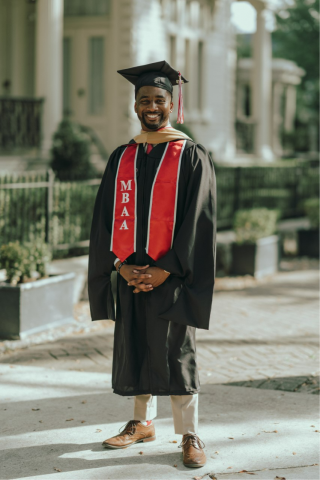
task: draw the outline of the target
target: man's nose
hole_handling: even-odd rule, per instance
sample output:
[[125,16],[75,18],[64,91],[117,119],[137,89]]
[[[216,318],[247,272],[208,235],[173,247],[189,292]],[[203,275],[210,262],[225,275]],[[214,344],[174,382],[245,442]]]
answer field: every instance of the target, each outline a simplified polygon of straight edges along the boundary
[[151,102],[149,106],[150,111],[154,111],[157,110],[157,104],[155,102]]

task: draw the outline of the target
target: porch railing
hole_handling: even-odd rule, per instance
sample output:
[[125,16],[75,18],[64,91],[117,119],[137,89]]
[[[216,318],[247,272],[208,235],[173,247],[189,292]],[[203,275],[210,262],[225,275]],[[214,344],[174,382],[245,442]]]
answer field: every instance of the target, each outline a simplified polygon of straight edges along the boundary
[[27,148],[40,147],[41,141],[42,113],[44,99],[17,98],[5,97],[0,97],[0,149],[9,151],[18,148]]

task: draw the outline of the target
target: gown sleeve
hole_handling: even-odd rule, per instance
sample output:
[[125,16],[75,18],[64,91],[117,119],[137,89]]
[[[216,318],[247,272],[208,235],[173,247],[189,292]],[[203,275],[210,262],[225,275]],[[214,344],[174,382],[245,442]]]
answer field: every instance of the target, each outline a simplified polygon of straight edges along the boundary
[[114,191],[114,166],[117,155],[117,149],[111,156],[106,167],[97,195],[95,202],[91,227],[89,253],[88,278],[88,293],[92,320],[103,320],[108,319],[115,320],[115,314],[114,301],[111,284],[111,274],[114,269],[114,262],[117,256],[110,250],[111,236],[112,212],[112,207],[107,200],[107,192],[109,197],[112,189]]
[[207,151],[200,145],[195,145],[187,150],[184,165],[185,172],[180,172],[187,176],[187,185],[186,200],[183,210],[182,220],[178,230],[175,234],[172,249],[160,259],[156,261],[156,265],[170,272],[173,276],[182,277],[181,288],[176,300],[169,309],[161,314],[160,318],[177,323],[203,329],[208,329],[210,318],[215,277],[216,235],[216,181],[213,163]]

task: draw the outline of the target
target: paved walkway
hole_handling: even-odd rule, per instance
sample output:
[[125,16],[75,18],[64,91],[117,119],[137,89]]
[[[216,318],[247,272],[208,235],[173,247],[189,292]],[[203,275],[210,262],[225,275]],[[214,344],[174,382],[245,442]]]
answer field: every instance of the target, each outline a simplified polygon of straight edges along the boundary
[[[280,272],[270,279],[255,281],[249,277],[244,279],[218,279],[210,330],[197,330],[197,352],[201,383],[206,384],[226,383],[288,377],[305,377],[319,375],[319,350],[318,327],[319,303],[319,275],[316,269],[288,272]],[[85,334],[84,328],[68,337],[20,351],[15,354],[3,356],[1,362],[23,365],[43,366],[69,370],[105,372],[112,373],[113,322],[90,322],[97,331]],[[88,303],[82,303],[81,308],[82,322],[90,317]]]
[[210,331],[197,331],[197,349],[202,389],[200,397],[200,432],[207,446],[208,465],[196,472],[183,467],[180,451],[174,442],[180,439],[173,434],[169,400],[161,397],[156,425],[158,441],[147,445],[141,444],[119,452],[102,450],[100,443],[103,439],[116,433],[132,409],[132,399],[113,395],[110,386],[112,360],[113,322],[96,322],[88,325],[88,305],[84,303],[75,306],[82,326],[70,336],[3,355],[0,361],[1,403],[0,418],[3,454],[0,464],[0,479],[50,479],[57,474],[62,479],[191,479],[198,476],[206,480],[215,474],[217,479],[237,479],[255,473],[255,478],[272,480],[276,477],[301,480],[318,479],[319,447],[318,383],[315,377],[319,374],[318,351],[318,277],[317,264],[311,263],[305,270],[280,272],[273,277],[258,281],[249,278],[218,279]]

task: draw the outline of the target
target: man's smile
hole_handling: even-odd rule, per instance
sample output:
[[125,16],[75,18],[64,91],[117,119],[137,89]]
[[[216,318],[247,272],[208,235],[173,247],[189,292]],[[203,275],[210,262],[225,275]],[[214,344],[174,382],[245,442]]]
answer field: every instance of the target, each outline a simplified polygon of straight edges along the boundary
[[154,120],[159,118],[160,114],[144,114],[145,117],[149,120]]

